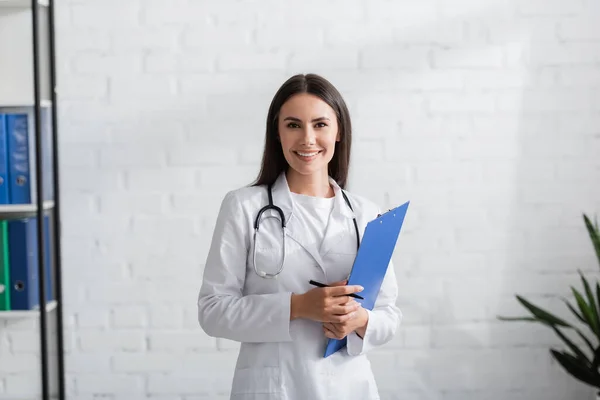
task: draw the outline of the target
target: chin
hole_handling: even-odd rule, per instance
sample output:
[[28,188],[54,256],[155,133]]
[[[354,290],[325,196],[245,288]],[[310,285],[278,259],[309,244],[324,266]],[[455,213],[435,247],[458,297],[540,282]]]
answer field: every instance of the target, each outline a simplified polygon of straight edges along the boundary
[[297,173],[304,176],[308,176],[313,175],[317,173],[327,166],[310,166],[312,167],[303,166],[291,165],[291,168]]
[[324,168],[327,172],[329,160],[322,155],[313,161],[308,163],[298,159],[296,156],[292,155],[290,157],[286,157],[286,160],[291,169],[296,173],[303,176],[309,176],[319,174],[321,174]]

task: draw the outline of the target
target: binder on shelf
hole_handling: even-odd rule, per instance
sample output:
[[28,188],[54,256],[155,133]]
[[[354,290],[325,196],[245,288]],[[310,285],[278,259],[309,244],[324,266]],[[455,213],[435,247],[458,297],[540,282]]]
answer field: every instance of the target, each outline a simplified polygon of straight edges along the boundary
[[8,168],[8,159],[7,138],[7,134],[6,115],[0,112],[0,204],[9,204],[9,193],[8,189],[9,185]]
[[0,221],[0,311],[7,311],[11,310],[10,297],[10,277],[9,250],[7,226],[7,221]]
[[38,265],[36,265],[38,250],[36,246],[36,221],[31,217],[30,219],[8,220],[8,238],[10,249],[9,259],[10,265],[10,282],[11,310],[29,310],[37,308],[39,304],[38,275]]
[[[37,216],[32,218],[20,219],[6,221],[8,225],[8,231],[10,290],[10,296],[11,310],[30,310],[39,309],[40,303],[38,266],[40,252],[37,237]],[[53,257],[49,249],[50,238],[49,216],[44,216],[44,226],[45,262],[44,260],[46,302],[53,300],[53,278],[51,261]]]
[[[355,300],[360,303],[362,307],[369,310],[373,309],[397,242],[409,204],[407,202],[379,216],[368,223],[366,227],[348,280],[347,285],[360,285],[365,289],[359,293],[364,298]],[[340,339],[328,339],[323,357],[328,357],[346,346],[347,338]]]
[[44,249],[45,265],[46,302],[49,302],[55,299],[54,296],[54,272],[54,254],[52,250],[53,246],[50,222],[51,220],[49,216],[45,214],[44,219],[44,230],[43,228],[44,236]]
[[[35,107],[6,107],[0,109],[5,114],[6,122],[5,126],[7,139],[7,146],[8,191],[8,204],[31,204],[37,202],[36,170],[35,121]],[[51,105],[41,107],[41,125],[43,184],[43,189],[42,197],[44,201],[54,199],[53,186],[52,121]]]

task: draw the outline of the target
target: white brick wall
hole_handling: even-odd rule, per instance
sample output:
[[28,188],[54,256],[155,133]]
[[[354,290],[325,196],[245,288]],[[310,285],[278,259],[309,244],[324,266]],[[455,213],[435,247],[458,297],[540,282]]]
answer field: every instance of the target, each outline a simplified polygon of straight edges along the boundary
[[[257,173],[268,105],[275,90],[288,76],[300,72],[320,72],[338,86],[349,103],[355,131],[351,190],[371,198],[385,208],[411,199],[411,207],[394,258],[401,292],[398,302],[405,316],[399,335],[387,346],[371,356],[383,399],[534,400],[591,399],[591,390],[564,374],[549,357],[547,347],[558,342],[551,333],[536,326],[498,323],[496,314],[522,313],[513,296],[516,291],[564,313],[564,307],[548,295],[568,295],[569,283],[577,284],[576,268],[597,272],[592,250],[582,224],[581,213],[600,214],[600,10],[596,0],[445,1],[441,0],[232,1],[158,0],[67,0],[57,2],[61,153],[64,229],[65,316],[69,399],[172,400],[227,399],[238,344],[206,336],[197,325],[195,300],[219,202],[226,191],[250,182]],[[35,325],[0,323],[0,400],[28,398],[35,391],[37,339],[31,332]]]

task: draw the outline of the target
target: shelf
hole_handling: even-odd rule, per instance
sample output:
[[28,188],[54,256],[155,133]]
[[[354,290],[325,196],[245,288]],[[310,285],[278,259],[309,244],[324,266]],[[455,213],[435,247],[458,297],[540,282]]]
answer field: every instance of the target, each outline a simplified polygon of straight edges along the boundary
[[[0,8],[14,8],[27,9],[31,7],[31,1],[29,0],[0,0]],[[49,0],[38,0],[37,2],[39,6],[47,7],[49,4]]]
[[[12,102],[5,99],[3,99],[0,103],[0,108],[4,109],[11,108],[20,108],[29,107],[33,108],[35,106],[34,102],[13,101]],[[50,100],[45,100],[43,98],[40,102],[40,106],[43,107],[48,107],[52,106],[52,101]]]
[[[39,309],[35,309],[31,310],[24,310],[4,311],[0,311],[0,319],[18,319],[34,317],[38,316],[40,311]],[[46,304],[46,312],[50,312],[56,309],[57,303],[56,301],[51,301]]]
[[[5,204],[0,206],[0,220],[17,219],[25,218],[30,217],[35,217],[37,214],[37,204]],[[49,200],[43,203],[44,210],[51,210],[54,206],[54,201]]]

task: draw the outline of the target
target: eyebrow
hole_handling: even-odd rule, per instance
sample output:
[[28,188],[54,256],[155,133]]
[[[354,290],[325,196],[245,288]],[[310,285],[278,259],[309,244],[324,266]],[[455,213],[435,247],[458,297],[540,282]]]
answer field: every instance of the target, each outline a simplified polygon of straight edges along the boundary
[[[289,120],[297,122],[303,122],[298,118],[290,116],[289,116],[285,118],[284,121]],[[325,117],[320,117],[312,120],[311,122],[317,122],[325,120],[328,120],[329,122],[329,118]]]

